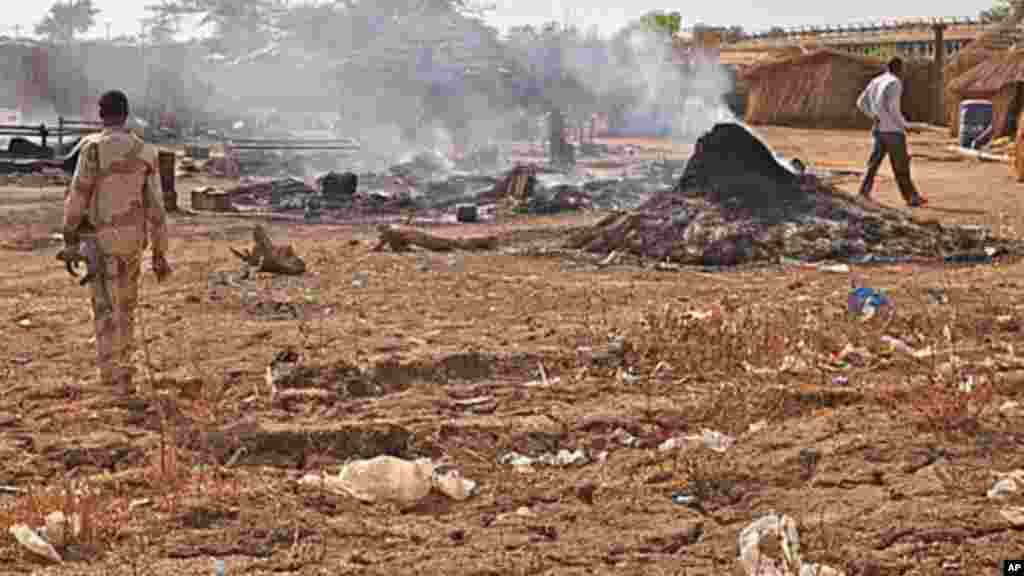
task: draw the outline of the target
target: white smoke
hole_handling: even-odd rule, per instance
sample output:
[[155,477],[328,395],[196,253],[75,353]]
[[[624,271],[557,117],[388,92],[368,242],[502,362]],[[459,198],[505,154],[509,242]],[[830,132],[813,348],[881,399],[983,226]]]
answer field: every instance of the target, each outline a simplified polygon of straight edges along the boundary
[[734,115],[725,102],[725,97],[732,88],[732,83],[725,70],[701,51],[695,49],[687,53],[674,53],[671,42],[663,36],[643,29],[635,29],[624,40],[629,49],[627,54],[621,54],[596,71],[589,60],[580,61],[577,51],[567,50],[565,65],[576,72],[585,85],[601,94],[626,89],[640,96],[628,112],[627,131],[646,133],[667,132],[673,139],[691,142],[718,122],[735,120]]

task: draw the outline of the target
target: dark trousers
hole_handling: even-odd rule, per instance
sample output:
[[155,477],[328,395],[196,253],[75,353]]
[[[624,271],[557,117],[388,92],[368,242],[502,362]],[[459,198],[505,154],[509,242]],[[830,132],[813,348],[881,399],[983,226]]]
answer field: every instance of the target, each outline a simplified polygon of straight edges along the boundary
[[870,195],[878,171],[886,156],[890,157],[892,167],[901,195],[908,204],[917,198],[917,191],[911,179],[910,168],[910,160],[907,147],[906,135],[900,132],[880,132],[874,129],[872,133],[874,142],[873,148],[861,188],[861,194],[866,196]]

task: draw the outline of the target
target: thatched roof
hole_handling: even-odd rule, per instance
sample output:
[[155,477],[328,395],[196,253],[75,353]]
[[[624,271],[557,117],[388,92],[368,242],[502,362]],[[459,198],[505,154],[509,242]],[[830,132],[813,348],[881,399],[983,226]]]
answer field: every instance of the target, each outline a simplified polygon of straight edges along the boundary
[[998,93],[1007,86],[1015,83],[1024,82],[1024,49],[992,57],[975,66],[952,82],[948,88],[959,95],[990,95]]
[[788,58],[774,59],[754,66],[744,71],[741,76],[743,80],[752,81],[772,76],[781,72],[790,71],[799,68],[814,67],[835,59],[841,60],[858,65],[866,69],[881,70],[886,66],[881,60],[874,58],[843,52],[827,48],[794,55]]
[[[740,73],[739,80],[750,84],[750,98],[747,105],[746,120],[754,124],[805,125],[817,127],[853,128],[870,126],[870,120],[856,108],[857,98],[868,83],[885,69],[885,63],[879,59],[828,49],[823,49],[757,65]],[[905,67],[906,76],[903,103],[905,115],[913,119],[930,119],[932,98],[923,96],[931,92],[928,66],[916,61],[908,61]]]

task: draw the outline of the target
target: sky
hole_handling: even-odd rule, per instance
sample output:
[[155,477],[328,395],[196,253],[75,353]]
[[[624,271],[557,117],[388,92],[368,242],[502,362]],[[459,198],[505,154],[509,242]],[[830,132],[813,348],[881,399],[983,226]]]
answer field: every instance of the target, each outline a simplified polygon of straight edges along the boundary
[[[500,29],[523,24],[538,24],[554,20],[567,22],[585,30],[595,26],[604,34],[611,34],[627,22],[650,10],[678,10],[683,14],[684,26],[698,22],[711,25],[739,25],[749,30],[764,30],[772,26],[785,26],[839,24],[902,18],[931,17],[975,17],[980,11],[992,6],[996,0],[860,0],[856,2],[840,2],[816,0],[777,0],[773,2],[752,2],[748,0],[717,0],[713,2],[638,0],[623,2],[619,0],[491,0],[497,7],[488,17],[490,23]],[[139,19],[146,15],[144,7],[156,0],[94,0],[94,5],[101,10],[95,27],[87,36],[100,37],[106,36],[108,23],[111,36],[139,34]],[[21,34],[27,34],[47,12],[52,1],[27,2],[6,0],[5,19],[0,26],[0,34],[13,35],[19,25]]]

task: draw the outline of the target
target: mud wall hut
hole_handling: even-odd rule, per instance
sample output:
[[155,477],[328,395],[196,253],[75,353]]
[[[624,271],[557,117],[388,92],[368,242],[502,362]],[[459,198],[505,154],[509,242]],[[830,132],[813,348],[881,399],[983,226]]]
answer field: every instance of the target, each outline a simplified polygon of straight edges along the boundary
[[[740,78],[751,87],[744,119],[751,124],[768,124],[822,128],[869,128],[872,122],[856,108],[857,98],[872,78],[885,71],[885,63],[881,60],[828,49],[821,49],[787,58],[766,62],[745,70]],[[911,121],[926,121],[931,119],[933,104],[932,94],[933,76],[927,63],[911,61],[905,64],[904,94],[901,105],[905,116]]]
[[[1024,104],[1024,50],[1017,50],[992,57],[972,68],[951,83],[949,89],[955,96],[957,110],[961,101],[972,99],[990,100],[993,105],[993,139],[1014,134],[1016,130],[1017,119]],[[952,125],[954,134],[958,136],[959,124],[958,118]]]

